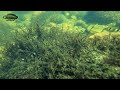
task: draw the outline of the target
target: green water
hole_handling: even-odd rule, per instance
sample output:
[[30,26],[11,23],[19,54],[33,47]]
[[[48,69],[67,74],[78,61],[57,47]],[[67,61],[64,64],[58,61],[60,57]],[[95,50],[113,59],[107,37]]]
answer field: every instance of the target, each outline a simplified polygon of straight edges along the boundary
[[[5,79],[7,78],[12,79],[28,79],[26,78],[35,79],[90,79],[109,79],[114,78],[112,79],[120,78],[120,21],[120,11],[0,11],[0,78]],[[12,21],[8,20],[11,18],[6,19],[2,17],[9,14],[13,14],[19,17]]]

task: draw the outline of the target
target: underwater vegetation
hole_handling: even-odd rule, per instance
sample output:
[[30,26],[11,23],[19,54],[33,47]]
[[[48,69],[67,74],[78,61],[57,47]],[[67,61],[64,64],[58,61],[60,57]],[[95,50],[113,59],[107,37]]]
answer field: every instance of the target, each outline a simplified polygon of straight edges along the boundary
[[78,18],[79,14],[79,12],[75,11],[74,15],[71,14],[74,12],[67,11],[63,12],[63,11],[59,12],[47,11],[49,12],[44,12],[37,14],[37,16],[31,19],[29,19],[30,24],[28,24],[28,27],[20,27],[22,28],[17,27],[12,33],[13,38],[2,46],[0,46],[0,78],[3,79],[119,79],[120,77],[120,36],[119,29],[116,25],[110,24],[102,25],[98,23],[92,23],[90,24],[82,19],[84,17],[89,15],[89,12],[84,14],[86,16],[81,16],[82,18]]

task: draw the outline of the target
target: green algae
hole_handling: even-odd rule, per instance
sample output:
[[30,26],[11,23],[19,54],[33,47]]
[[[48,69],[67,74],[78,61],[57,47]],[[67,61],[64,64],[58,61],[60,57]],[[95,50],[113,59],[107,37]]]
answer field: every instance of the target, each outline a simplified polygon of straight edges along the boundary
[[[105,12],[97,12],[92,13],[92,12],[85,13],[81,15],[79,11],[45,11],[31,11],[25,12],[15,11],[11,11],[19,16],[20,20],[13,22],[7,22],[1,19],[0,26],[1,24],[0,30],[6,35],[1,36],[1,42],[5,42],[0,47],[0,78],[9,79],[120,79],[120,57],[119,53],[120,43],[120,36],[119,27],[117,23],[119,23],[114,16],[115,12],[113,12],[109,15],[105,17]],[[95,19],[87,18],[91,14],[96,15]],[[105,22],[106,18],[114,17],[114,20],[112,19]],[[86,22],[85,18],[86,16],[88,21],[90,19],[94,21]],[[0,12],[3,15],[10,12]],[[94,20],[99,20],[100,19],[102,20],[99,22]],[[117,15],[119,14],[117,11]]]

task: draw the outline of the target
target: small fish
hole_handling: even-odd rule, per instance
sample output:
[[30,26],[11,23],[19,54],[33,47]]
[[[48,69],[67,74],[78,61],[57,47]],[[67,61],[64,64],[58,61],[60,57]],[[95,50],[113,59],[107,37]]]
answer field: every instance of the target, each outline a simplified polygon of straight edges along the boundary
[[3,18],[7,20],[5,21],[14,21],[15,19],[19,19],[17,18],[19,17],[14,14],[6,14],[8,15],[4,15]]
[[109,28],[105,28],[101,31],[107,30],[105,31],[114,32],[119,32],[120,30],[120,28],[116,27],[107,27]]

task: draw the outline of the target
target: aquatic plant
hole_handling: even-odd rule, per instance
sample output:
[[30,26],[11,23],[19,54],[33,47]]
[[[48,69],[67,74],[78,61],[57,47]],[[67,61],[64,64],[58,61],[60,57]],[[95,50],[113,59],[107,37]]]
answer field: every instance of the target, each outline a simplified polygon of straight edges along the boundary
[[109,43],[109,47],[108,51],[109,49],[108,53],[109,53],[108,57],[106,61],[106,63],[110,63],[108,64],[115,66],[120,66],[120,56],[119,58],[120,50],[120,41],[119,43],[120,39],[120,35],[118,34],[113,34],[115,35],[111,35],[111,39]]
[[[5,55],[5,59],[2,61],[0,61],[1,66],[0,69],[0,78],[24,79],[28,78],[35,79],[76,79],[87,79],[112,78],[119,78],[119,77],[120,72],[118,72],[119,68],[117,71],[114,71],[114,68],[109,64],[103,61],[108,58],[107,57],[106,55],[105,57],[103,51],[97,46],[101,43],[96,44],[90,43],[86,35],[82,35],[78,33],[74,32],[63,32],[63,31],[56,28],[50,28],[52,29],[48,32],[45,30],[41,29],[41,26],[40,28],[38,23],[34,28],[29,28],[27,32],[23,34],[23,33],[17,35],[14,40],[14,43],[11,43],[7,44],[4,55]],[[112,49],[115,50],[117,49]]]
[[[82,20],[79,20],[76,16],[78,13],[75,15],[70,14],[70,19],[65,20],[67,16],[62,14],[62,12],[44,12],[40,14],[36,14],[39,16],[31,18],[28,18],[27,24],[31,21],[29,28],[19,23],[19,25],[15,28],[13,28],[14,30],[13,40],[8,42],[4,44],[4,51],[2,47],[1,49],[0,47],[0,59],[0,78],[5,79],[119,79],[120,77],[120,62],[119,57],[120,59],[119,51],[120,45],[119,41],[120,37],[119,33],[113,31],[109,32],[109,27],[113,27],[115,25],[108,25],[88,24]],[[26,18],[31,16],[28,14],[24,17]],[[108,30],[103,30],[104,28],[108,28]],[[68,13],[67,10],[66,13]],[[58,15],[59,17],[56,16]]]
[[93,40],[93,41],[97,48],[101,51],[106,53],[106,59],[104,60],[105,62],[110,64],[113,65],[118,65],[119,67],[120,62],[119,64],[120,59],[119,61],[119,55],[118,54],[120,53],[119,50],[120,44],[119,46],[120,42],[119,44],[120,37],[120,33],[114,33],[116,32],[113,33],[110,32],[106,33],[98,33],[92,36],[89,37],[95,40]]

